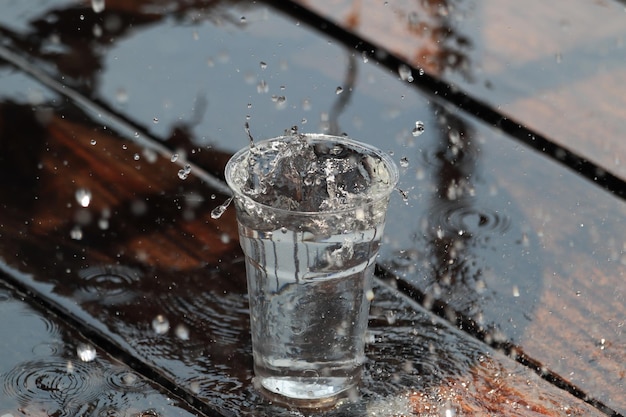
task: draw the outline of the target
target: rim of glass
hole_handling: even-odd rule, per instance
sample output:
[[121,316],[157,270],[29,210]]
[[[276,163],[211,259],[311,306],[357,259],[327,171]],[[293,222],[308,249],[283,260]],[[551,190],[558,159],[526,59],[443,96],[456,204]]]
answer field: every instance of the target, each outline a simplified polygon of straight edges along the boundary
[[[399,179],[399,171],[393,159],[385,152],[373,146],[350,138],[345,136],[340,136],[317,133],[301,133],[304,137],[315,142],[332,141],[339,142],[343,144],[347,144],[357,150],[364,150],[380,158],[385,165],[389,174],[390,181],[385,189],[373,195],[366,205],[370,205],[388,197],[396,186]],[[312,216],[317,215],[328,215],[353,211],[362,204],[357,204],[339,209],[326,211],[309,211],[289,210],[281,208],[277,208],[260,202],[242,192],[240,188],[232,179],[232,172],[238,161],[251,150],[248,146],[236,152],[228,161],[225,168],[225,178],[228,185],[231,189],[235,198],[241,197],[252,201],[256,205],[277,212],[294,215]],[[285,141],[294,140],[293,136],[283,135],[255,142],[255,146],[261,146],[276,141]]]

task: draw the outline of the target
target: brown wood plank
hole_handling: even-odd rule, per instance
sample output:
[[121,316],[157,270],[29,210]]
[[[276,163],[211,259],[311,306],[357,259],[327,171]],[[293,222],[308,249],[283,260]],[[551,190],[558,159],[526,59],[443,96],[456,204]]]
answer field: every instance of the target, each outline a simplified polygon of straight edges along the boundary
[[4,281],[0,280],[0,332],[3,336],[0,347],[3,357],[0,366],[2,385],[0,392],[0,412],[7,416],[99,415],[139,416],[172,415],[189,417],[197,415],[197,411],[191,408],[183,401],[174,398],[155,383],[146,379],[125,364],[113,358],[64,322],[35,304],[28,303],[29,297],[5,285]]
[[[4,106],[3,110],[30,121],[38,133],[21,138],[28,143],[43,143],[32,189],[19,186],[29,178],[25,172],[20,180],[2,184],[1,243],[3,269],[14,281],[37,292],[64,312],[97,332],[149,366],[158,368],[184,395],[196,397],[226,415],[288,415],[292,412],[264,401],[251,387],[251,359],[243,266],[238,249],[232,210],[218,221],[210,219],[211,204],[202,203],[189,214],[172,204],[190,193],[201,196],[211,194],[195,177],[180,181],[169,160],[159,159],[151,163],[135,161],[134,154],[142,151],[133,144],[53,114],[46,125],[40,125],[31,108]],[[538,377],[535,373],[431,316],[386,287],[378,285],[372,312],[367,353],[370,358],[363,384],[363,400],[341,406],[327,415],[389,415],[438,415],[447,409],[456,412],[513,416],[602,415],[598,411]],[[89,207],[79,207],[74,192],[82,187],[92,191]],[[82,226],[80,239],[71,232],[84,211],[90,212],[92,221]],[[140,198],[152,206],[144,214],[124,209]],[[106,230],[95,226],[104,206],[112,212]],[[2,143],[13,143],[17,138],[2,134]]]

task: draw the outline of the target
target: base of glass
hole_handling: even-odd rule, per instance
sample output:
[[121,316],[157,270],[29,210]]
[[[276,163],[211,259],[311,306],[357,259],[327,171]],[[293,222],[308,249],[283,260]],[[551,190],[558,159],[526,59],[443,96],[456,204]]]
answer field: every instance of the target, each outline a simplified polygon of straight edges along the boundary
[[283,404],[300,408],[328,408],[334,406],[339,400],[349,396],[349,393],[356,388],[356,382],[354,378],[338,377],[315,377],[311,378],[299,377],[262,377],[256,376],[253,381],[255,387],[267,397],[272,400]]

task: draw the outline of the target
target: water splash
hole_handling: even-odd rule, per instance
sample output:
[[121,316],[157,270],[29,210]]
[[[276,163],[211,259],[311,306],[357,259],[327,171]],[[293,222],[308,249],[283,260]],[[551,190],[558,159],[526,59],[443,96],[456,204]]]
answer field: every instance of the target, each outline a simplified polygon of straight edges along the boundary
[[77,346],[76,352],[77,350],[77,355],[80,360],[84,362],[90,362],[96,359],[97,353],[95,347],[90,344],[82,343]]
[[224,213],[233,200],[233,197],[230,197],[222,204],[218,206],[211,211],[211,218],[215,219],[219,219]]

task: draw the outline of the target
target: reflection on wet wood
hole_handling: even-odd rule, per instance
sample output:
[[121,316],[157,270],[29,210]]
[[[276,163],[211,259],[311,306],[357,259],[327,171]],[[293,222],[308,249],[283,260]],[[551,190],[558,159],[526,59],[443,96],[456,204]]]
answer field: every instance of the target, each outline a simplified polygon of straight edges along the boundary
[[623,21],[624,6],[617,1],[589,2],[582,0],[556,5],[534,0],[523,4],[514,1],[458,2],[453,1],[389,2],[341,0],[312,1],[296,0],[301,3],[389,51],[461,88],[530,128],[547,136],[562,146],[588,158],[626,180],[626,165],[620,155],[626,154],[626,145],[620,139],[625,134],[626,103],[622,86],[626,84],[626,67],[623,60],[626,31]]
[[160,387],[113,358],[105,351],[94,345],[77,331],[48,312],[29,304],[29,297],[13,290],[0,279],[0,332],[3,336],[0,347],[4,357],[0,364],[0,375],[2,382],[0,393],[0,410],[4,416],[54,416],[87,415],[151,416],[160,415],[193,416],[197,414],[182,401],[174,399]]
[[[2,200],[0,256],[13,281],[34,291],[82,325],[127,353],[138,370],[156,369],[160,384],[172,389],[208,414],[215,410],[224,415],[293,415],[291,411],[264,401],[251,386],[251,352],[244,272],[237,245],[235,220],[231,209],[217,222],[208,216],[216,201],[206,197],[213,193],[191,175],[182,181],[169,160],[146,158],[142,150],[110,133],[104,133],[51,110],[43,122],[31,108],[4,104],[1,113],[18,115],[32,124],[34,133],[19,140],[37,145],[39,162],[31,163],[34,172],[23,171],[19,182],[2,184],[0,196]],[[348,416],[377,415],[440,415],[446,412],[529,416],[602,415],[594,409],[542,380],[533,372],[427,314],[390,289],[379,284],[372,310],[368,348],[368,362],[362,388],[363,400],[344,404],[324,415]],[[89,204],[76,196],[78,190],[90,190]],[[0,143],[12,143],[19,138],[3,133]],[[19,186],[30,181],[31,187]]]
[[[622,202],[587,184],[580,183],[546,161],[520,167],[526,156],[502,164],[501,182],[518,204],[496,207],[516,220],[528,219],[527,229],[494,236],[491,243],[496,251],[508,257],[455,267],[460,237],[423,236],[416,247],[397,252],[398,258],[387,259],[386,267],[402,276],[409,276],[425,305],[438,307],[444,316],[457,320],[447,309],[462,313],[464,326],[490,343],[513,342],[524,355],[528,355],[532,366],[543,366],[582,397],[591,397],[622,413],[626,412],[624,389],[624,340],[623,245],[625,207]],[[572,149],[609,170],[626,175],[619,156],[623,144],[615,141],[624,130],[624,99],[620,89],[624,63],[618,56],[624,32],[622,7],[613,2],[559,6],[508,2],[469,4],[442,1],[384,3],[347,1],[299,2],[394,53],[458,86],[541,132],[568,149]],[[490,281],[488,289],[499,291],[501,310],[484,309],[488,303],[476,301],[475,277]],[[442,218],[446,215],[459,216],[458,211],[450,211],[446,196],[440,196],[428,221],[435,227],[459,222],[459,218]],[[437,175],[449,179],[438,186],[443,191],[455,188],[449,185],[471,181],[457,165],[455,178],[443,166]],[[545,288],[527,292],[531,281],[541,281]],[[444,137],[441,156],[455,147]],[[540,297],[524,303],[525,293]],[[601,30],[590,34],[588,28],[603,25]],[[492,222],[488,211],[483,211],[487,225]],[[472,132],[462,132],[465,141],[473,136]],[[471,258],[477,254],[466,250],[462,255]],[[472,229],[467,223],[457,230]],[[588,85],[601,86],[590,91]]]

